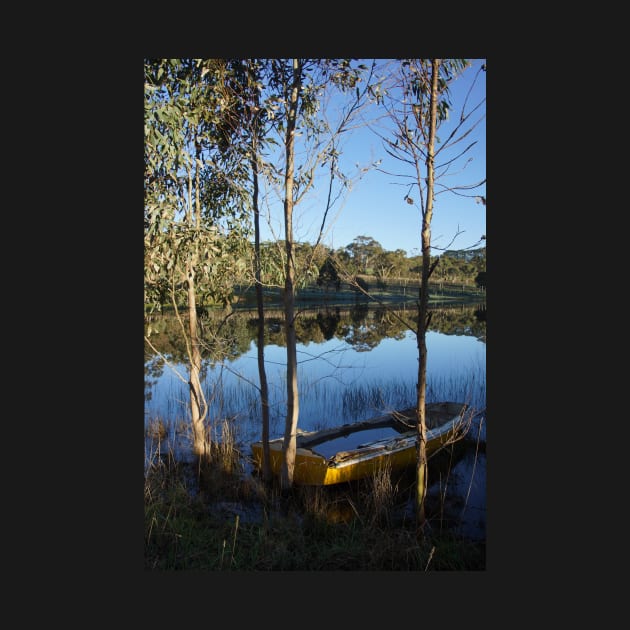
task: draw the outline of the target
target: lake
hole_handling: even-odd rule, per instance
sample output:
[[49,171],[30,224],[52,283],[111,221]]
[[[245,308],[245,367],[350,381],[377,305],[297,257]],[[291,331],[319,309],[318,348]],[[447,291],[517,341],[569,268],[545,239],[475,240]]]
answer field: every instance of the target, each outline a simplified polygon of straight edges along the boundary
[[[415,406],[418,358],[413,307],[391,309],[361,305],[323,307],[302,310],[296,321],[298,344],[299,429],[309,431],[368,418],[392,409]],[[458,400],[466,402],[480,412],[467,438],[469,445],[449,476],[449,488],[468,536],[485,537],[485,442],[486,332],[485,305],[475,304],[435,308],[426,340],[428,357],[427,380],[427,401]],[[206,345],[202,384],[210,406],[209,423],[214,439],[220,439],[220,426],[228,418],[238,447],[249,455],[249,443],[261,439],[261,430],[256,338],[257,316],[256,311],[235,311],[226,318],[221,313],[207,312],[203,321]],[[167,427],[169,448],[181,459],[189,458],[188,421],[188,386],[175,374],[174,369],[187,381],[183,347],[179,346],[176,320],[169,314],[153,317],[149,323],[152,343],[164,356],[158,356],[147,348],[145,358],[145,430],[159,420]],[[283,436],[286,408],[286,358],[282,310],[266,310],[265,359],[270,399],[270,438]],[[157,446],[149,435],[145,441],[145,463]]]

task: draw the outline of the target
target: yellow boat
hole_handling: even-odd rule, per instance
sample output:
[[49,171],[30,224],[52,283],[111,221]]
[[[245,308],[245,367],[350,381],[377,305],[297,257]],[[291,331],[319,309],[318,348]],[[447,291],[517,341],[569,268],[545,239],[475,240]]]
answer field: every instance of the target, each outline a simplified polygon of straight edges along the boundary
[[[415,408],[409,408],[378,416],[367,420],[312,432],[299,432],[296,439],[296,459],[294,473],[294,485],[328,485],[357,480],[371,475],[386,466],[394,471],[414,465],[417,458],[417,433]],[[446,445],[462,438],[469,423],[465,419],[466,404],[457,402],[437,402],[426,404],[426,450],[428,458]],[[268,441],[273,475],[280,477],[283,457],[282,449],[283,437]],[[252,444],[251,448],[255,465],[260,471],[263,457],[262,440]]]

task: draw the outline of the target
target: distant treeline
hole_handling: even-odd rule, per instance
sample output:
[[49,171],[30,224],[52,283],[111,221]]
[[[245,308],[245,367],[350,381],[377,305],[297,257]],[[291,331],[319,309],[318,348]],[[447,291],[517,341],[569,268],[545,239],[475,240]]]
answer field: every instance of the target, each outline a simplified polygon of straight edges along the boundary
[[[381,288],[394,285],[409,286],[419,281],[422,264],[422,255],[408,256],[406,250],[398,249],[393,251],[384,249],[380,243],[370,236],[358,236],[349,244],[336,250],[322,245],[315,247],[309,243],[297,243],[294,247],[298,286],[335,285],[360,277],[367,283]],[[430,279],[431,283],[485,287],[486,257],[486,247],[467,250],[449,250],[442,253]],[[266,285],[281,285],[285,251],[284,241],[266,242],[261,244],[262,283]],[[439,256],[431,256],[432,263]]]

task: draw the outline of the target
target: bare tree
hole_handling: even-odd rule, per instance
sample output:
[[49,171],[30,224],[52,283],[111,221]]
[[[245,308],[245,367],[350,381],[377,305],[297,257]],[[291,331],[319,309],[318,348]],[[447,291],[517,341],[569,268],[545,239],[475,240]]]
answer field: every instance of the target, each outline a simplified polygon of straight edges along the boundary
[[[382,102],[393,128],[388,135],[381,135],[387,152],[401,163],[403,173],[394,174],[407,180],[404,201],[419,208],[421,216],[421,240],[422,256],[421,279],[418,303],[417,342],[418,348],[417,415],[418,419],[416,507],[417,520],[421,530],[425,522],[425,498],[428,485],[426,447],[426,389],[427,357],[426,334],[431,318],[428,302],[429,280],[439,262],[439,256],[431,262],[431,225],[436,194],[444,192],[476,197],[468,192],[485,184],[485,177],[482,181],[448,186],[438,182],[439,177],[448,173],[452,166],[469,151],[475,141],[438,164],[437,159],[441,153],[463,141],[483,118],[474,119],[486,98],[466,112],[467,95],[458,121],[444,142],[437,141],[437,130],[442,122],[446,120],[451,106],[449,86],[470,64],[468,60],[452,59],[408,59],[400,61],[394,82],[384,94]],[[452,243],[459,234],[454,234]],[[479,71],[485,71],[485,64]]]
[[[324,234],[329,211],[339,197],[333,193],[333,181],[342,187],[348,186],[348,179],[338,168],[338,144],[341,133],[348,130],[366,97],[370,85],[371,71],[361,90],[359,84],[362,74],[369,69],[361,64],[355,68],[347,59],[287,59],[271,60],[267,86],[266,106],[269,117],[278,119],[277,131],[281,134],[284,157],[281,183],[284,225],[284,265],[283,269],[285,329],[287,352],[287,407],[284,436],[281,486],[284,491],[293,485],[299,405],[297,346],[295,326],[295,290],[298,279],[296,253],[294,238],[294,209],[314,185],[317,167],[328,165],[330,170],[328,193],[317,240],[304,267],[310,267]],[[327,91],[336,88],[351,94],[348,107],[344,108],[336,124],[330,124],[323,115],[321,108],[323,97]],[[268,163],[263,170],[268,177],[280,183],[278,176],[281,170]],[[296,137],[300,138],[300,159],[305,161],[296,168]]]

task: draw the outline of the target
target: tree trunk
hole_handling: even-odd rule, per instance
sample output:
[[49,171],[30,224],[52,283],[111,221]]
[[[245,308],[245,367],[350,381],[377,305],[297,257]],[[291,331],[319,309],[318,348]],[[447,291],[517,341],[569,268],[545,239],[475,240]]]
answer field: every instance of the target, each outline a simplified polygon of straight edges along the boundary
[[201,357],[197,318],[194,272],[190,264],[188,271],[188,312],[190,343],[190,376],[189,385],[191,416],[193,435],[193,453],[198,456],[207,456],[209,452],[209,444],[206,439],[206,434],[204,423],[206,412],[206,404],[202,391],[199,377],[201,368]]
[[287,122],[285,145],[286,154],[284,211],[286,256],[284,302],[287,355],[287,411],[283,447],[283,461],[281,479],[281,488],[285,490],[291,487],[293,483],[296,449],[296,435],[299,413],[299,402],[297,380],[297,362],[296,335],[294,321],[294,282],[295,272],[292,225],[294,172],[294,137],[296,122],[299,90],[301,79],[301,69],[298,59],[293,59],[293,78]]
[[422,529],[425,523],[425,501],[427,489],[426,422],[426,377],[427,363],[426,330],[428,311],[428,304],[431,237],[431,224],[433,208],[434,186],[434,154],[437,112],[438,86],[438,80],[440,60],[435,58],[432,62],[432,79],[430,105],[430,116],[429,135],[426,164],[427,168],[427,197],[426,206],[422,218],[422,268],[420,292],[417,342],[419,351],[418,383],[417,390],[417,407],[418,421],[416,507],[417,524]]
[[[196,300],[195,273],[195,257],[187,264],[189,322],[190,346],[190,379],[189,383],[191,408],[191,419],[193,431],[193,453],[198,456],[209,456],[209,444],[207,443],[204,422],[207,412],[207,408],[200,381],[201,361],[201,355]],[[187,218],[190,227],[195,226],[197,230],[201,225],[200,180],[200,174],[198,166],[201,156],[201,149],[195,132],[194,141],[196,150],[195,177],[195,196],[194,215],[191,206],[192,202],[191,191],[192,184],[190,170],[189,173],[189,210]]]
[[255,236],[255,283],[258,318],[257,354],[261,399],[262,431],[263,456],[262,469],[262,475],[265,482],[271,481],[272,473],[270,462],[269,441],[269,409],[268,386],[265,367],[264,355],[265,335],[265,324],[261,270],[260,235],[258,195],[258,167],[255,142],[254,143],[254,156],[252,160],[253,186],[253,201]]

